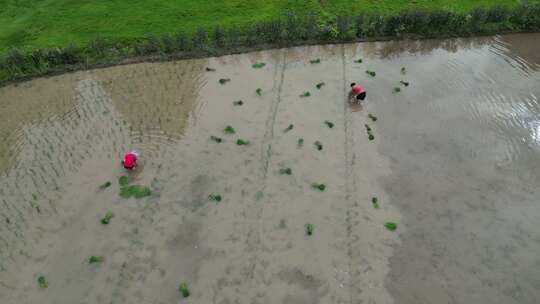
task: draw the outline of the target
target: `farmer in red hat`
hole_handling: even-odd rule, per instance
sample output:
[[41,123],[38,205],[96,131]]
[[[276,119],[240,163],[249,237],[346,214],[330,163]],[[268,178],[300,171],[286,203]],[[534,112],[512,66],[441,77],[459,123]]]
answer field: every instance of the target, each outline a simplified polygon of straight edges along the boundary
[[133,170],[136,166],[137,165],[137,161],[139,154],[135,151],[131,151],[127,153],[126,153],[124,157],[123,164],[124,168],[129,170]]
[[351,91],[350,93],[352,98],[354,96],[359,103],[360,100],[364,100],[366,97],[366,91],[364,87],[360,85],[355,83],[351,83],[350,85],[351,87]]

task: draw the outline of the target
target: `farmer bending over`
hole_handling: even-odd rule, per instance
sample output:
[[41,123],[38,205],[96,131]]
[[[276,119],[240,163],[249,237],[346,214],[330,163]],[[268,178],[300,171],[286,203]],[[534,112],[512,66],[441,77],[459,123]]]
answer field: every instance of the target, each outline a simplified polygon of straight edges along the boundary
[[364,100],[366,97],[366,91],[364,87],[360,85],[355,83],[352,83],[350,84],[351,88],[350,97],[355,97],[355,99],[359,102],[360,100]]
[[125,169],[132,170],[136,167],[139,154],[135,151],[131,151],[125,154],[123,162],[122,162]]

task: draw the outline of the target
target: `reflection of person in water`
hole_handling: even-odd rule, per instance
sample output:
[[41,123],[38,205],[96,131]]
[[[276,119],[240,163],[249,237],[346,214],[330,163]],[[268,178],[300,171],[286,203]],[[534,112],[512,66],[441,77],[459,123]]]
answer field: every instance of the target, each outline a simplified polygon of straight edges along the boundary
[[350,97],[352,98],[354,97],[358,103],[366,98],[366,91],[364,87],[360,85],[355,83],[352,83],[350,84],[351,88]]
[[135,151],[131,151],[125,154],[123,162],[122,162],[125,169],[132,170],[136,167],[139,154]]

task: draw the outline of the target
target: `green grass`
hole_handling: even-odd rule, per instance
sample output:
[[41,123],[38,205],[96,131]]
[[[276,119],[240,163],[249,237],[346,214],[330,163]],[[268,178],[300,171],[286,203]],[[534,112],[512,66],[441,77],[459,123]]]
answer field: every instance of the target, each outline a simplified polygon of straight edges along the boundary
[[37,1],[29,0],[0,0],[0,51],[13,47],[62,47],[73,43],[85,45],[100,35],[107,39],[133,40],[149,33],[160,34],[179,31],[194,32],[199,26],[211,28],[218,24],[228,28],[235,26],[244,26],[250,23],[271,19],[284,14],[287,10],[301,15],[309,12],[328,17],[366,13],[392,14],[405,9],[446,9],[458,12],[466,12],[478,6],[514,6],[520,2],[516,0],[457,0],[453,1],[435,0],[418,0],[414,1],[396,0],[335,0],[329,1],[307,0],[303,1],[279,0],[231,0],[211,1],[189,0],[166,0],[130,1],[126,0],[106,1],[102,0],[90,1],[50,0]]
[[263,62],[258,62],[260,63],[256,63],[252,65],[253,68],[258,69],[262,68],[267,64]]

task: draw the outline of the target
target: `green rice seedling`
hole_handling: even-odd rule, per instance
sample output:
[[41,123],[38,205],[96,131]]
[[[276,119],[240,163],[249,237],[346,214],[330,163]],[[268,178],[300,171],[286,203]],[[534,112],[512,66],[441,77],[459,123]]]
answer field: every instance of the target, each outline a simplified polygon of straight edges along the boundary
[[256,94],[260,96],[262,96],[262,89],[261,88],[257,88],[256,90]]
[[387,222],[383,225],[390,231],[395,231],[397,228],[397,224],[392,222]]
[[225,127],[224,132],[224,133],[229,134],[235,134],[236,132],[234,128],[231,126],[229,125]]
[[363,61],[361,58],[353,61],[356,63],[362,63]]
[[371,141],[375,139],[374,135],[370,133],[368,136],[368,139]]
[[190,292],[187,283],[184,282],[179,285],[179,290],[183,297],[186,298],[190,296]]
[[206,67],[206,71],[208,72],[212,72],[216,71],[216,69],[208,67]]
[[210,194],[209,197],[208,197],[210,201],[220,202],[222,200],[222,196],[219,194]]
[[311,60],[310,59],[310,63],[313,64],[319,64],[321,61],[321,59],[319,58]]
[[256,63],[252,65],[252,67],[257,69],[262,68],[266,65],[264,62],[258,62],[260,63]]
[[279,171],[280,174],[285,175],[291,175],[292,173],[292,169],[290,168],[281,168]]
[[114,216],[114,214],[110,211],[109,210],[103,218],[102,218],[100,222],[104,225],[107,225],[111,222],[110,221]]
[[401,80],[400,83],[406,87],[409,86],[409,82],[408,82]]
[[392,92],[394,93],[398,93],[402,90],[398,87],[394,87]]
[[102,190],[107,188],[111,186],[113,184],[109,181],[106,182],[99,186],[100,190],[101,188]]
[[326,185],[325,184],[313,183],[312,186],[312,188],[317,189],[321,191],[325,191],[326,187]]
[[219,78],[219,83],[222,85],[226,84],[228,82],[232,80],[229,78],[221,78],[220,80]]
[[38,203],[33,201],[30,201],[30,204],[32,208],[36,209],[37,212],[40,213],[40,207]]
[[143,197],[150,196],[152,193],[150,189],[150,188],[142,186],[136,185],[131,185],[129,186],[125,186],[120,189],[120,196],[124,198],[128,198],[133,197],[138,199]]
[[210,135],[210,139],[215,142],[217,143],[221,143],[223,140],[222,138],[218,137],[212,135],[211,137]]
[[407,68],[403,67],[401,69],[401,74],[404,74],[402,75],[406,74],[406,69]]
[[324,121],[324,122],[329,128],[333,128],[334,127],[334,123],[331,122],[327,120]]
[[308,222],[305,226],[306,235],[310,236],[313,235],[314,229],[314,225],[309,223]]
[[371,114],[368,114],[368,116],[373,122],[377,121],[377,117]]
[[317,150],[321,151],[323,148],[323,146],[321,142],[319,141],[317,141],[313,144],[316,146]]
[[369,125],[365,124],[366,131],[368,132],[368,133],[372,131],[371,127]]
[[297,141],[297,143],[298,147],[302,147],[304,143],[304,139],[303,138],[299,138]]
[[90,263],[88,264],[100,263],[104,261],[104,258],[101,256],[91,256],[88,261]]
[[48,282],[44,276],[39,276],[37,280],[38,284],[41,288],[48,288]]
[[311,96],[311,95],[309,91],[306,91],[300,95],[300,97],[304,97],[303,98]]
[[243,145],[247,145],[251,142],[247,141],[249,140],[237,139],[236,144],[240,146]]
[[285,127],[284,132],[286,132],[290,131],[295,127],[293,126],[295,125],[291,124],[286,128]]
[[372,77],[375,77],[376,76],[376,72],[368,70],[366,70],[366,73]]
[[379,209],[378,198],[376,197],[372,197],[372,204],[375,209]]
[[237,100],[239,101],[234,101],[233,104],[235,106],[242,106],[244,104],[242,100]]
[[316,88],[319,89],[320,89],[326,84],[323,82],[319,82],[321,83],[316,84]]
[[126,186],[129,184],[129,177],[127,176],[120,176],[119,179],[119,184],[121,187]]

